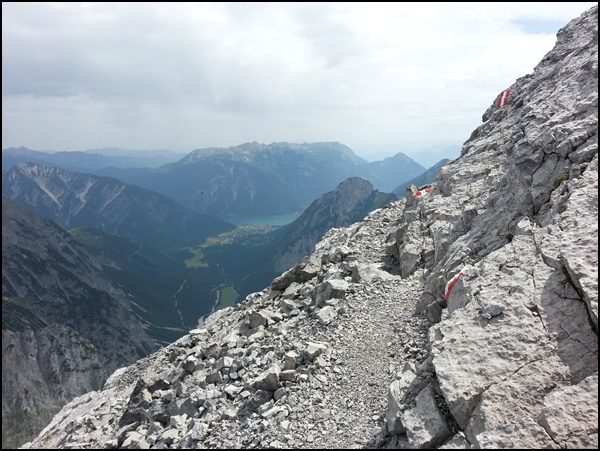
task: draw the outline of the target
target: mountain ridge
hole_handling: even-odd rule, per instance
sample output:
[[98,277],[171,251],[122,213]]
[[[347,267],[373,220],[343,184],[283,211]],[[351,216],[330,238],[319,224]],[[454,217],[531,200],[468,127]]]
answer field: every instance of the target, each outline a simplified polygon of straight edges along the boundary
[[166,195],[181,205],[199,213],[208,213],[219,217],[284,214],[304,210],[311,203],[349,177],[357,176],[367,179],[380,191],[389,192],[401,183],[424,172],[425,168],[401,152],[382,161],[368,162],[355,154],[350,148],[338,142],[297,143],[279,142],[264,144],[254,141],[227,148],[215,147],[195,150],[177,160],[153,168],[143,167],[137,164],[126,167],[124,162],[118,163],[115,156],[94,154],[87,152],[60,152],[48,154],[22,148],[3,150],[3,170],[8,170],[20,163],[32,162],[39,165],[60,167],[66,170],[116,178],[125,183],[139,186]]
[[424,172],[425,168],[403,154],[387,159],[385,164],[378,162],[369,163],[354,154],[350,148],[337,142],[304,143],[300,144],[286,142],[267,144],[252,142],[228,148],[197,149],[180,160],[153,170],[104,170],[99,172],[167,195],[189,209],[222,217],[229,216],[274,215],[302,211],[323,194],[332,190],[347,177],[359,176],[371,181],[375,188],[388,193],[400,183]]
[[109,233],[115,233],[153,245],[161,243],[165,245],[199,244],[207,236],[234,229],[236,227],[218,218],[193,212],[185,208],[163,195],[134,185],[128,185],[116,179],[69,171],[60,168],[37,165],[29,163],[21,163],[3,172],[2,185],[3,196],[14,200],[42,216],[47,217],[66,229],[84,226],[92,226]]
[[390,202],[397,200],[397,196],[378,192],[370,182],[359,177],[350,177],[338,185],[335,190],[325,194],[315,201],[293,222],[277,231],[277,236],[273,244],[279,251],[275,253],[274,269],[277,274],[297,265],[305,257],[311,254],[321,237],[332,227],[346,227],[355,222],[362,220],[368,213],[381,207]]
[[82,151],[37,151],[22,146],[18,148],[13,148],[2,149],[2,170],[7,169],[19,163],[27,162],[60,167],[71,171],[88,172],[97,170],[104,167],[117,167],[121,168],[136,167],[158,167],[176,159],[178,154],[166,151],[129,151],[125,149],[112,148],[96,149],[90,149]]

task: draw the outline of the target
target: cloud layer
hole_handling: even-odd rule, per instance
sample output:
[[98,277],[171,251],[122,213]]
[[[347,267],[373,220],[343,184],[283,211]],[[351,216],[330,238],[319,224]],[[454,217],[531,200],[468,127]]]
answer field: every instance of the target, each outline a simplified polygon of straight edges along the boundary
[[34,149],[73,150],[113,146],[132,148],[165,148],[188,151],[200,147],[237,145],[249,141],[339,141],[355,149],[394,142],[400,151],[437,144],[463,144],[497,94],[532,69],[554,45],[558,29],[596,3],[592,2],[524,3],[34,3],[2,3],[2,72],[3,148],[23,145]]

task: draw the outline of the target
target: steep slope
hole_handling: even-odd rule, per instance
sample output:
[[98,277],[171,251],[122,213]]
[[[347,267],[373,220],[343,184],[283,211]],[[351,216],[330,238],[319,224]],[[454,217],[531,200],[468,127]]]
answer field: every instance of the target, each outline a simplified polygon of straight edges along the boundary
[[[443,167],[430,195],[417,199],[409,195],[403,223],[389,249],[398,256],[402,276],[422,271],[426,274],[425,289],[418,302],[418,310],[428,310],[432,320],[443,320],[430,331],[433,363],[441,395],[469,444],[478,448],[514,448],[597,447],[597,413],[598,185],[598,14],[596,6],[559,31],[555,48],[544,57],[533,73],[519,79],[510,88],[509,104],[498,108],[496,100],[483,115],[484,123],[476,129],[463,147],[460,158]],[[445,301],[445,285],[461,274]],[[439,316],[438,302],[449,307]]]
[[234,229],[235,226],[213,216],[199,214],[186,209],[165,196],[155,192],[123,183],[115,179],[68,171],[58,168],[22,163],[4,172],[2,179],[2,191],[4,196],[13,200],[32,211],[53,221],[65,229],[89,226],[94,227],[105,232],[131,238],[139,242],[161,247],[188,245],[201,243],[206,237]]
[[2,209],[2,432],[3,447],[18,445],[38,433],[67,401],[88,391],[99,389],[111,373],[121,366],[131,363],[156,349],[139,320],[131,311],[127,298],[103,272],[102,263],[88,253],[65,232],[53,223],[29,213],[13,202],[3,198]]
[[[371,213],[362,222],[328,232],[310,257],[285,273],[243,303],[210,316],[204,327],[114,375],[101,392],[87,394],[71,402],[28,447],[116,447],[245,448],[288,447],[320,449],[369,447],[414,449],[451,448],[573,449],[598,447],[597,255],[598,237],[598,84],[598,10],[597,5],[559,31],[556,45],[530,74],[513,83],[509,103],[498,108],[495,100],[455,161],[442,168],[430,194],[415,197],[415,187],[408,189],[406,198]],[[455,281],[446,297],[447,282]]]
[[197,326],[199,318],[210,313],[216,297],[214,291],[226,277],[219,268],[209,264],[197,248],[185,248],[174,252],[162,250],[119,236],[105,233],[88,227],[72,229],[68,232],[92,254],[110,260],[112,264],[104,267],[104,271],[110,278],[127,292],[134,312],[143,320],[147,332],[158,346],[162,346],[173,342],[193,328]]
[[392,201],[397,200],[396,196],[379,192],[374,189],[371,183],[359,177],[351,177],[338,185],[335,190],[325,194],[315,201],[293,222],[277,231],[277,237],[271,244],[275,249],[273,268],[277,275],[301,262],[304,257],[313,253],[314,247],[327,231],[333,227],[346,227],[353,223],[361,220],[370,212]]

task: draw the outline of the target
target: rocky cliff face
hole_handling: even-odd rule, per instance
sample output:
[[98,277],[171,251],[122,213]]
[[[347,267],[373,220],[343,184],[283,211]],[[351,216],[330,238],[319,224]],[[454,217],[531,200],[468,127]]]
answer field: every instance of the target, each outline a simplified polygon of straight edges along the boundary
[[332,230],[318,243],[312,255],[237,306],[213,313],[204,326],[153,355],[115,373],[100,392],[89,393],[71,402],[28,447],[222,448],[279,447],[341,448],[372,447],[425,448],[598,448],[597,304],[598,186],[597,126],[598,104],[598,15],[596,6],[559,31],[556,45],[531,73],[512,84],[509,103],[499,108],[493,103],[455,161],[443,167],[430,192],[407,191],[406,198],[371,213],[362,222]]
[[156,349],[139,320],[129,311],[127,297],[102,271],[102,262],[90,255],[64,231],[49,221],[33,215],[7,199],[3,199],[2,215],[2,447],[17,446],[38,433],[67,402],[83,393],[101,388],[110,374],[119,367],[133,362]]
[[[409,192],[403,223],[389,249],[400,259],[401,274],[405,277],[421,270],[425,273],[425,287],[417,306],[438,321],[437,301],[448,305],[439,323],[430,329],[431,352],[439,389],[454,419],[472,446],[480,448],[509,447],[538,448],[561,447],[588,447],[597,445],[598,191],[598,61],[597,8],[592,9],[559,31],[555,48],[545,56],[533,73],[513,83],[508,105],[498,108],[495,102],[484,115],[484,122],[464,145],[459,159],[442,168],[431,197],[414,198]],[[446,283],[458,273],[462,275],[444,301]]]

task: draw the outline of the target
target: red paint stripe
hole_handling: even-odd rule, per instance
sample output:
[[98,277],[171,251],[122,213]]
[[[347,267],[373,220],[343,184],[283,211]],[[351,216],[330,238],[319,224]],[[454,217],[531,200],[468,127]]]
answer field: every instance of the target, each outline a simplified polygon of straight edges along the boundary
[[507,90],[502,91],[499,98],[497,103],[497,107],[501,107],[507,104],[508,104],[508,100],[510,95],[510,89],[505,89]]
[[456,283],[462,276],[462,272],[460,272],[452,279],[450,281],[447,285],[446,289],[445,298],[446,303],[448,303],[448,300],[451,292],[453,288]]

